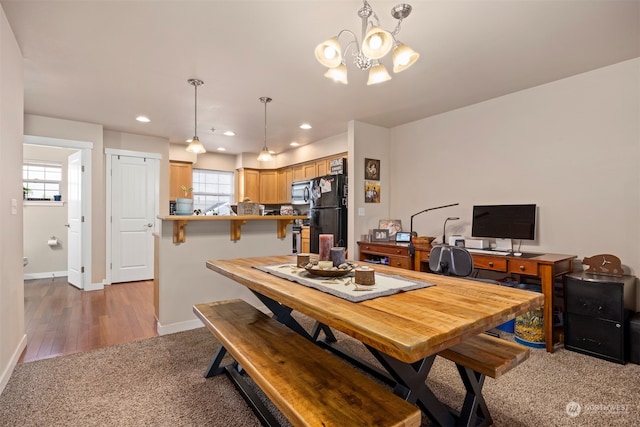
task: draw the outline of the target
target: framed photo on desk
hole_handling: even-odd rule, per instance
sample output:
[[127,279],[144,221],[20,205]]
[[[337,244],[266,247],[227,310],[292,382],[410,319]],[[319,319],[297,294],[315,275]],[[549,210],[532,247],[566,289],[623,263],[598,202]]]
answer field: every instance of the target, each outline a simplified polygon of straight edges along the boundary
[[388,242],[389,240],[389,230],[387,229],[374,229],[373,231],[372,238],[372,242]]

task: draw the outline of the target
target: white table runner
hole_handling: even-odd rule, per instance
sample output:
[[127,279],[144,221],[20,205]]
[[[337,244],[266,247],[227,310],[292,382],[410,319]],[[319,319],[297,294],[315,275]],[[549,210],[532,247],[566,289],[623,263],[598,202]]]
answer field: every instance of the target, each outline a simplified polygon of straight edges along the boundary
[[411,290],[434,286],[434,284],[425,282],[413,281],[397,276],[382,274],[375,271],[375,285],[371,286],[361,285],[356,285],[354,281],[354,273],[353,271],[342,277],[321,277],[310,274],[303,268],[299,268],[292,264],[278,264],[267,266],[257,266],[253,267],[260,270],[274,275],[330,294],[352,302],[358,302],[371,299]]

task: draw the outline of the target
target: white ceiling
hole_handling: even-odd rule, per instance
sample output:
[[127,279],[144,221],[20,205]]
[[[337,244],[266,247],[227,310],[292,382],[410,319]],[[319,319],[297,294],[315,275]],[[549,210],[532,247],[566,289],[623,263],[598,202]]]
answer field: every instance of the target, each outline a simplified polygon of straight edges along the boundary
[[[0,1],[24,56],[26,113],[100,124],[106,129],[162,137],[181,143],[194,134],[194,89],[186,80],[193,77],[206,82],[198,90],[198,135],[209,152],[221,146],[231,154],[260,151],[264,136],[264,107],[257,98],[269,95],[267,145],[276,152],[288,151],[291,140],[304,144],[346,132],[348,120],[357,120],[387,128],[640,56],[640,1],[597,0],[410,1],[414,11],[403,22],[398,38],[422,55],[411,68],[376,86],[366,86],[367,74],[349,64],[349,85],[345,86],[323,78],[325,70],[314,58],[314,46],[345,28],[360,33],[359,1],[167,1],[153,0],[131,1],[13,1]],[[369,0],[384,27],[392,30],[396,22],[388,12],[397,2]],[[140,114],[152,118],[147,125],[134,120]],[[306,132],[297,127],[306,121],[314,127]],[[222,135],[224,130],[236,131],[235,138]],[[382,60],[390,71],[389,59]]]

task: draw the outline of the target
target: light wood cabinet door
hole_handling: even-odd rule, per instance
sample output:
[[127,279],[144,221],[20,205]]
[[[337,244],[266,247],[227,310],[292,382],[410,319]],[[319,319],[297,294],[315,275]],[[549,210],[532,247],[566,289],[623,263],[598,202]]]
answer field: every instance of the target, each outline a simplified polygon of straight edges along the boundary
[[300,165],[295,165],[292,167],[293,177],[293,182],[297,182],[306,180],[305,175],[305,171],[302,164],[298,164]]
[[260,171],[252,169],[240,169],[238,175],[238,189],[237,193],[238,197],[238,201],[242,202],[245,198],[249,198],[253,202],[260,202]]
[[278,198],[278,190],[277,171],[273,170],[264,170],[260,172],[260,195],[259,202],[263,204],[275,204],[279,203]]
[[316,170],[316,162],[311,162],[313,163],[307,163],[303,164],[303,168],[304,172],[305,180],[310,179],[312,179],[318,176]]
[[316,173],[318,177],[324,176],[329,174],[330,173],[329,166],[329,162],[327,159],[323,159],[315,162],[316,166]]
[[292,168],[285,168],[277,170],[278,199],[278,203],[291,203],[291,185],[293,181],[293,172]]
[[[174,201],[178,198],[182,198],[185,197],[184,193],[181,188],[182,184],[188,188],[192,187],[192,182],[193,178],[192,173],[192,164],[187,162],[182,162],[170,161],[170,170],[169,177],[170,181],[169,190],[169,200]],[[190,193],[187,197],[191,197]]]
[[301,230],[301,249],[302,253],[309,253],[310,251],[310,227],[308,226],[303,226]]

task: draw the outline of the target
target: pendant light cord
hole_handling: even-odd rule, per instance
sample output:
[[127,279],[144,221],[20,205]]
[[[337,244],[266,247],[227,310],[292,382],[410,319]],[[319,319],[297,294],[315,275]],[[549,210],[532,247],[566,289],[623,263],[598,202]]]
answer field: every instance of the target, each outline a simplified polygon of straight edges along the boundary
[[197,138],[197,91],[198,83],[194,84],[195,91],[195,95],[194,114],[194,138]]

